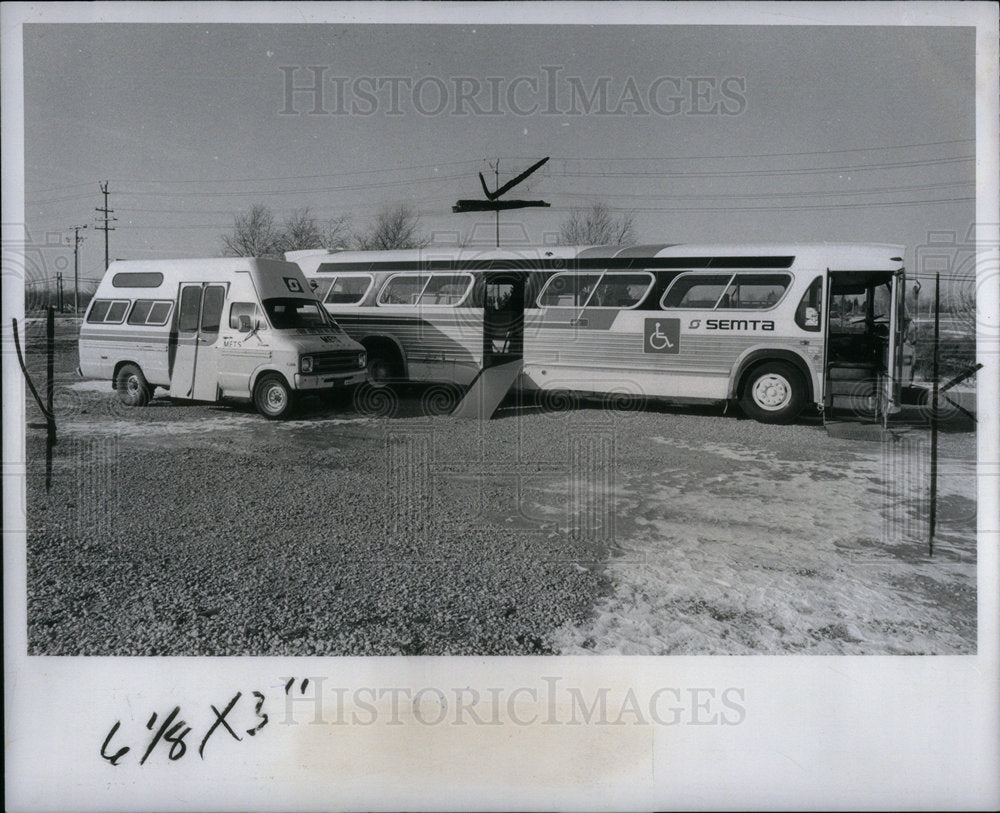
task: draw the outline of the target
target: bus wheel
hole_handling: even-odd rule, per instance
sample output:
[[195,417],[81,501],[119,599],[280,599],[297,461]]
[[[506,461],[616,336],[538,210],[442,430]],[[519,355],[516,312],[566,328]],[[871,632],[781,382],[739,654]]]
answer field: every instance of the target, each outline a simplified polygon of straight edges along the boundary
[[747,415],[760,422],[777,424],[788,423],[795,419],[805,406],[806,396],[804,383],[801,375],[792,365],[782,362],[767,362],[755,368],[745,380],[739,405]]
[[373,383],[378,384],[387,383],[400,377],[399,364],[395,354],[380,347],[375,347],[367,351],[368,358],[367,365],[369,375]]
[[272,420],[282,419],[289,416],[294,406],[294,401],[292,393],[285,381],[279,375],[263,375],[254,387],[254,402],[258,412],[266,418]]
[[120,401],[124,404],[130,406],[146,406],[152,397],[153,389],[146,380],[140,368],[136,364],[128,363],[121,367],[115,379],[115,387]]

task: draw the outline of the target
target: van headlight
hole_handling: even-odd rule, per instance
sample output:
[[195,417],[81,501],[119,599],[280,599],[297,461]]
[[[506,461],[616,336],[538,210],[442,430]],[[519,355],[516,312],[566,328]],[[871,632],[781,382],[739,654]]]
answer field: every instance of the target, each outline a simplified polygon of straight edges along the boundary
[[307,355],[305,356],[301,356],[299,364],[300,366],[300,372],[305,373],[311,373],[313,369],[313,357]]
[[358,360],[358,364],[359,368],[365,368],[367,361],[367,356],[365,351],[359,352]]

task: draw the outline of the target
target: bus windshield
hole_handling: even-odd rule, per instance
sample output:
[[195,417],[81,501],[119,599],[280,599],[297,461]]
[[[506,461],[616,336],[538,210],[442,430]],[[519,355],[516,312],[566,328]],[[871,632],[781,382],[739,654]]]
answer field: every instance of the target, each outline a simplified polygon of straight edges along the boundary
[[272,325],[275,329],[287,329],[320,327],[324,328],[339,329],[336,324],[317,301],[301,298],[272,298],[263,300],[263,304]]

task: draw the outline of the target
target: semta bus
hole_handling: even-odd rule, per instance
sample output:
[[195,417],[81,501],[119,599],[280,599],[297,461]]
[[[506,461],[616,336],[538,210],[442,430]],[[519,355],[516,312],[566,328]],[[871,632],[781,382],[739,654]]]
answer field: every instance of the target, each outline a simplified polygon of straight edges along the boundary
[[737,401],[748,415],[767,424],[789,422],[807,408],[846,406],[884,416],[897,410],[901,385],[912,364],[912,348],[904,348],[904,289],[903,246],[883,244],[722,245],[665,244],[488,250],[430,248],[379,252],[305,251],[288,253],[285,258],[297,263],[329,313],[367,351],[369,372],[374,380],[434,381],[465,388],[489,367],[517,360],[516,388],[593,394],[616,399],[660,398],[683,403]]
[[172,398],[211,401],[229,398],[253,401],[259,412],[267,418],[285,418],[291,413],[297,393],[329,391],[358,384],[367,379],[365,349],[350,339],[320,306],[297,265],[283,261],[247,258],[220,258],[144,261],[120,261],[110,264],[83,319],[79,340],[80,375],[112,382],[122,403],[133,406],[147,405],[156,387],[166,388]]

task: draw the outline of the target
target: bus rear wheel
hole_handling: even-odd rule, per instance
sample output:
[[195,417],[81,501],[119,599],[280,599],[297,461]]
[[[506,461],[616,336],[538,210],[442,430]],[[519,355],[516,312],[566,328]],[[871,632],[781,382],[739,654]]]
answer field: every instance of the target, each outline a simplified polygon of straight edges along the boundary
[[146,406],[152,397],[153,389],[148,383],[138,365],[129,362],[121,367],[115,379],[115,387],[119,400],[127,406]]
[[287,418],[291,413],[294,406],[294,400],[292,392],[286,383],[279,375],[264,375],[256,384],[254,388],[254,403],[259,413],[269,420],[277,420]]
[[744,382],[739,405],[747,415],[762,423],[783,424],[793,421],[802,411],[806,402],[806,390],[804,381],[800,373],[790,364],[783,362],[767,362],[753,369]]

